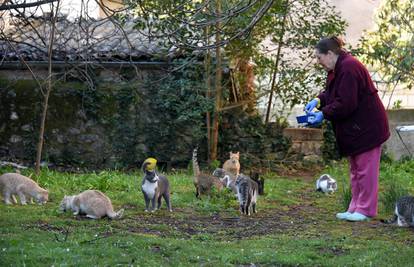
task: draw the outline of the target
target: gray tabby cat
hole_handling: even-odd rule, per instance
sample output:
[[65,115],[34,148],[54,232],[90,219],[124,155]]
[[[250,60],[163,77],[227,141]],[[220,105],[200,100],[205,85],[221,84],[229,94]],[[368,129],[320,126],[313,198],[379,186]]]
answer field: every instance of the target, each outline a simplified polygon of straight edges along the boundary
[[147,165],[151,163],[148,162],[143,162],[142,168],[144,175],[141,188],[144,196],[146,206],[145,211],[149,211],[149,207],[150,201],[152,205],[151,208],[152,213],[156,210],[155,205],[156,200],[158,204],[157,209],[160,209],[161,205],[161,198],[163,197],[166,203],[168,211],[172,212],[170,200],[170,188],[168,179],[163,175],[159,174],[154,170],[147,170]]
[[318,180],[317,178],[316,185],[316,189],[317,191],[321,191],[325,193],[332,193],[336,191],[337,189],[337,184],[336,180],[332,178],[329,174],[322,174]]
[[398,226],[410,227],[414,227],[414,197],[412,196],[404,196],[400,198],[396,201],[395,207],[394,216],[391,220],[385,221],[383,221],[383,222],[391,224],[397,223]]
[[248,176],[241,174],[240,173],[237,177],[235,185],[237,189],[237,193],[238,199],[240,206],[240,210],[241,214],[243,214],[250,215],[250,211],[251,209],[253,213],[256,213],[256,205],[258,193],[258,184]]

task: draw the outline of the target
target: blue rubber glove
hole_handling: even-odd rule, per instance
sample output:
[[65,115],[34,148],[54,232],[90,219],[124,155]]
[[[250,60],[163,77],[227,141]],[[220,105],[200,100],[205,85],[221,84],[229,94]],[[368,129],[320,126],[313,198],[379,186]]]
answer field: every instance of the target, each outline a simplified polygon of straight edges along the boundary
[[308,120],[308,124],[314,126],[321,124],[324,118],[323,113],[320,111],[316,112],[311,112],[307,115],[309,115]]
[[318,98],[315,98],[312,100],[307,104],[306,105],[304,109],[305,112],[308,113],[312,112],[314,109],[314,108],[318,106],[320,101]]

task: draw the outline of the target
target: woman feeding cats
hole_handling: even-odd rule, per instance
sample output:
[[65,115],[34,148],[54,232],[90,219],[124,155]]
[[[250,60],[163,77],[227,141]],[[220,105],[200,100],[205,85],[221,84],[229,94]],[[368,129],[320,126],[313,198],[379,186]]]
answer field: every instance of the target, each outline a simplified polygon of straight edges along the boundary
[[[379,168],[381,152],[381,146],[390,136],[388,122],[385,110],[375,87],[365,66],[349,53],[343,49],[344,42],[336,37],[321,39],[316,46],[315,54],[318,62],[328,72],[326,87],[318,96],[306,105],[305,110],[309,116],[308,123],[312,125],[318,125],[325,119],[332,122],[340,154],[348,157],[350,168],[350,176],[352,199],[347,211],[336,214],[337,219],[352,221],[364,221],[377,215]],[[314,111],[315,107],[319,111]]]

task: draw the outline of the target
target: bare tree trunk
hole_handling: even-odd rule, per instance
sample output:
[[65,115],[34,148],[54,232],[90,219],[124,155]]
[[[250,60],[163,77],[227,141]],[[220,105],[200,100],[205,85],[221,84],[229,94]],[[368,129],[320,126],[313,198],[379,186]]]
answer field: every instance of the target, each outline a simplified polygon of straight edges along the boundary
[[285,28],[286,20],[288,13],[289,8],[288,10],[289,1],[286,1],[286,8],[283,19],[281,35],[279,37],[277,54],[276,55],[275,61],[274,70],[272,78],[271,89],[268,102],[266,116],[265,120],[265,124],[268,124],[270,119],[270,115],[272,103],[273,96],[275,89],[276,77],[278,73],[278,70],[279,62],[281,54],[281,50],[283,43],[283,39],[285,32]]
[[[216,39],[215,41],[217,45],[216,50],[216,67],[215,88],[216,92],[215,97],[215,110],[213,119],[212,138],[212,144],[210,157],[212,161],[217,159],[218,138],[219,118],[219,114],[221,107],[222,88],[221,83],[222,78],[221,59],[221,52],[219,44],[221,40],[220,31],[221,23],[219,19],[216,24]],[[217,16],[221,16],[221,0],[216,0],[216,12]]]
[[51,28],[48,51],[48,78],[46,91],[44,95],[43,109],[42,114],[37,149],[36,161],[35,174],[38,176],[40,173],[40,164],[43,146],[44,141],[44,137],[45,125],[48,107],[49,96],[52,89],[52,57],[54,38],[56,22],[57,20],[60,1],[58,0],[57,3],[56,9],[57,10],[53,11],[53,4],[52,7],[52,11],[53,19],[52,23]]
[[[206,54],[204,64],[206,76],[206,90],[207,88],[206,96],[208,100],[211,99],[211,73],[210,75],[211,67],[211,59],[210,52],[209,48],[206,52]],[[211,159],[210,155],[211,151],[211,115],[209,111],[206,114],[207,137],[207,147],[208,163],[210,163]],[[206,41],[208,46],[209,44],[209,38],[208,40],[209,32],[210,28],[208,26],[206,29]]]

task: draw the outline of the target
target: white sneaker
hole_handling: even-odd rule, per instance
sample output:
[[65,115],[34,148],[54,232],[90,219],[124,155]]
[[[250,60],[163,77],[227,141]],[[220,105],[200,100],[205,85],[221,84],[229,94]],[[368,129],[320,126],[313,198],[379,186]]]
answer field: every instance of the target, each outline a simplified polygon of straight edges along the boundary
[[346,220],[351,221],[368,221],[370,218],[367,216],[366,216],[363,214],[356,212],[353,213],[345,218]]
[[338,213],[336,214],[336,218],[342,220],[346,220],[348,216],[349,216],[353,213],[351,213],[347,211],[348,212]]

